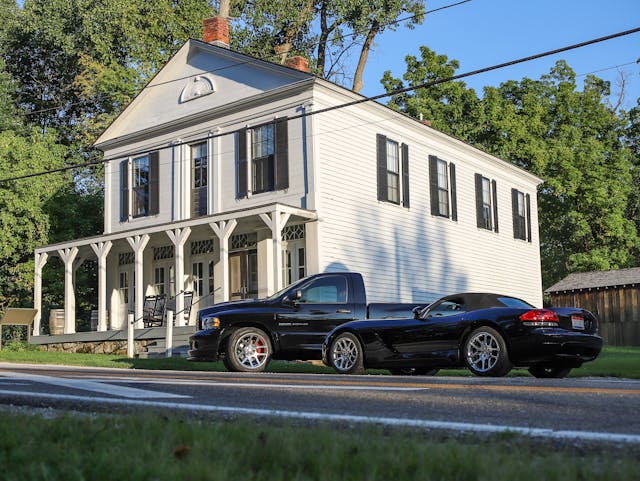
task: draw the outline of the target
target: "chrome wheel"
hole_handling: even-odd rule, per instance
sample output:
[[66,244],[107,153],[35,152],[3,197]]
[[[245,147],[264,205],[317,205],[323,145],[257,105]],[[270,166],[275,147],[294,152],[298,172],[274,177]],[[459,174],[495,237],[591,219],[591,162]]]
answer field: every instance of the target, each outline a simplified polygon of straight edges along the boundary
[[270,339],[266,333],[260,329],[249,327],[251,328],[242,328],[235,331],[225,340],[225,355],[223,359],[225,365],[230,371],[241,372],[259,372],[264,370],[269,363],[272,352]]
[[234,349],[234,354],[239,364],[248,369],[252,370],[256,370],[266,363],[269,353],[267,342],[263,336],[253,331],[242,336],[235,342]]
[[470,338],[467,344],[466,357],[469,366],[481,373],[489,372],[498,362],[500,355],[500,346],[496,338],[488,332],[480,332]]
[[352,333],[343,333],[337,337],[331,345],[329,355],[332,366],[340,373],[349,374],[364,372],[362,349],[359,340]]

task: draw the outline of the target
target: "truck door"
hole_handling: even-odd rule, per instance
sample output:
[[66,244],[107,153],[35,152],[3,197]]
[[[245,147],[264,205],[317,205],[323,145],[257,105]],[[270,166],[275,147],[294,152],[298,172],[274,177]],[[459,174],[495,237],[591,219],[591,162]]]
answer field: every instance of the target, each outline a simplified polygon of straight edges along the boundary
[[286,352],[286,356],[292,358],[300,357],[306,359],[321,357],[321,345],[327,333],[339,325],[355,319],[355,310],[351,299],[349,283],[346,276],[335,274],[312,279],[297,291],[297,299],[293,299],[291,305],[277,315],[277,327],[281,349]]

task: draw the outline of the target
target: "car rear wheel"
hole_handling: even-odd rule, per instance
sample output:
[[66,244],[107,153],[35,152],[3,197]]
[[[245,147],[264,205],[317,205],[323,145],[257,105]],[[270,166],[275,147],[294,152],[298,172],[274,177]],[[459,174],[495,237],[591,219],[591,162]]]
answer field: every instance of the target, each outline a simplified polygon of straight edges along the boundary
[[425,368],[395,368],[393,369],[389,369],[390,373],[393,375],[418,376],[416,375],[432,376],[436,375],[439,371],[439,369]]
[[241,328],[231,334],[226,345],[224,364],[230,371],[239,372],[260,372],[264,370],[270,361],[272,351],[270,339],[262,330],[255,328]]
[[465,342],[464,349],[464,357],[469,370],[474,374],[478,376],[493,376],[500,377],[506,375],[513,367],[508,357],[506,343],[500,334],[495,330],[487,326],[483,326],[473,331]]
[[329,360],[332,367],[340,374],[362,374],[364,370],[363,353],[361,344],[357,337],[351,333],[342,333],[335,338],[331,345],[329,352]]
[[528,369],[530,373],[537,378],[563,378],[567,376],[573,368],[562,367],[558,366],[550,366],[538,365],[536,366],[532,366]]

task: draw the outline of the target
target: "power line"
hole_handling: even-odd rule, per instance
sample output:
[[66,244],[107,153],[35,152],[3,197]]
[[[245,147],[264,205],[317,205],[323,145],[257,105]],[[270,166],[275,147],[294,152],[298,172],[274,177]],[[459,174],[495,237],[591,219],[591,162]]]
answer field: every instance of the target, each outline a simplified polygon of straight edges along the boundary
[[[473,1],[471,0],[464,0],[417,14],[401,18],[380,24],[381,27],[388,26],[411,20],[420,16],[424,16],[454,7]],[[23,116],[30,116],[51,111],[61,110],[87,102],[83,101],[72,102],[62,106],[50,107],[28,112],[19,112]],[[236,68],[248,64],[254,63],[258,61],[265,61],[262,59],[252,58],[248,60],[217,68],[202,72],[203,73],[213,73],[232,68]],[[184,80],[194,77],[190,75],[184,77],[176,78],[169,81],[157,83],[153,85],[146,85],[145,88],[155,87]],[[344,38],[355,37],[367,33],[364,31],[356,31],[342,36]],[[288,50],[284,51],[277,55],[272,55],[266,58],[272,59],[280,57],[280,55],[289,53],[293,50],[291,46]]]
[[[345,108],[420,89],[429,88],[444,83],[462,79],[499,69],[535,60],[617,38],[640,32],[640,27],[632,29],[578,43],[487,67],[456,75],[402,88],[372,96],[362,98],[341,104],[287,117],[287,121],[294,120]],[[3,183],[81,168],[91,167],[105,163],[112,160],[147,154],[148,152],[156,150],[163,150],[204,141],[232,134],[236,132],[226,132],[218,134],[213,134],[183,142],[176,142],[166,146],[156,146],[140,151],[119,154],[118,156],[77,164],[56,169],[2,179],[0,179],[0,184]]]

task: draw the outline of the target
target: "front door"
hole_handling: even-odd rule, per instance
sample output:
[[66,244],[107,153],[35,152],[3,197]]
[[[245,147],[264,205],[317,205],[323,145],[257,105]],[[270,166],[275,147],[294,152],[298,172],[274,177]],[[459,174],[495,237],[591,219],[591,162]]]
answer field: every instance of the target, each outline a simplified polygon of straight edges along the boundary
[[230,292],[230,299],[233,300],[256,298],[258,293],[257,250],[248,250],[232,253],[229,256]]

